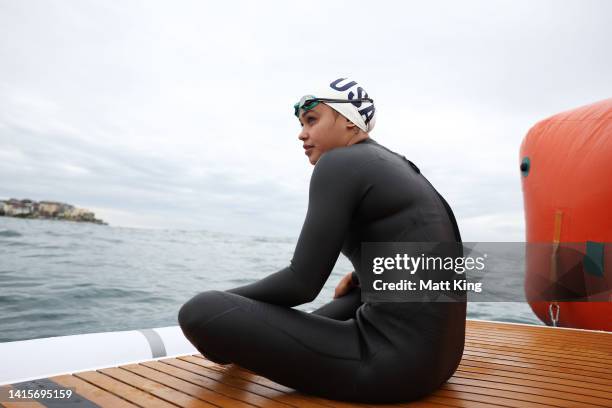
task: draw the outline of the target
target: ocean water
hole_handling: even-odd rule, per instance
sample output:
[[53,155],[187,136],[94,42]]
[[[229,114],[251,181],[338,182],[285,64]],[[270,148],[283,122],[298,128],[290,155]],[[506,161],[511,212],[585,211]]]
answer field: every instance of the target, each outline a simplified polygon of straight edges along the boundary
[[[177,313],[183,303],[201,291],[213,289],[224,290],[255,281],[288,265],[298,237],[265,237],[236,235],[204,231],[158,230],[126,228],[47,220],[29,220],[0,217],[0,342],[96,332],[127,330],[177,325]],[[541,324],[525,302],[469,303],[468,318],[535,324]],[[354,269],[342,255],[319,296],[311,303],[295,307],[300,310],[311,311],[331,300],[336,285],[342,276]],[[516,284],[522,284],[522,277],[516,276]]]

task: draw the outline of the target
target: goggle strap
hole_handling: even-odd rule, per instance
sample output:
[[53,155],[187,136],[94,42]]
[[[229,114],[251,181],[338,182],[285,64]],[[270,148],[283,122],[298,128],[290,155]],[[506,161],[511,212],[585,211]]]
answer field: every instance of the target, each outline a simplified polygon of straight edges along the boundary
[[345,99],[325,98],[318,98],[314,97],[309,99],[304,99],[299,102],[294,104],[295,116],[299,116],[299,110],[302,109],[307,111],[315,107],[319,102],[338,103],[344,103],[365,102],[369,102],[373,103],[373,100],[370,98],[360,98],[349,100]]

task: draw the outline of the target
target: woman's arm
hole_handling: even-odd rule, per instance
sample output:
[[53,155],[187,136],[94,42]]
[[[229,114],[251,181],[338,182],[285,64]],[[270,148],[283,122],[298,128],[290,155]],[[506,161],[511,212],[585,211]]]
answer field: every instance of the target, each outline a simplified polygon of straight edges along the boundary
[[354,164],[349,149],[339,148],[327,152],[321,156],[314,168],[310,183],[308,211],[290,265],[254,283],[231,289],[226,291],[253,299],[290,307],[310,302],[316,298],[332,270],[340,253],[353,213],[366,191],[358,171],[359,167]]

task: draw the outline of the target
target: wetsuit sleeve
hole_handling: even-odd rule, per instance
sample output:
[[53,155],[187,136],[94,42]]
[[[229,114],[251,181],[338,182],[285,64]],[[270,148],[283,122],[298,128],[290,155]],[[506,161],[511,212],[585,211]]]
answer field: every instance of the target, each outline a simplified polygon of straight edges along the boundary
[[361,182],[358,170],[345,153],[332,150],[322,155],[314,168],[310,183],[308,210],[290,265],[254,283],[228,290],[230,292],[253,299],[290,307],[310,302],[316,298],[332,270],[340,253],[344,239],[354,212],[365,191]]

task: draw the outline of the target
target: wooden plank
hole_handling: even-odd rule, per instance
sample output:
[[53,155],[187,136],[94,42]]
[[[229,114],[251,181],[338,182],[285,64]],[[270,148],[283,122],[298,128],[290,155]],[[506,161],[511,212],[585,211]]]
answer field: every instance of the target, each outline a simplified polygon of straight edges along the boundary
[[605,344],[600,344],[596,345],[588,342],[576,342],[566,339],[556,339],[552,337],[529,335],[517,335],[495,332],[491,332],[484,330],[466,332],[466,339],[479,338],[493,339],[501,341],[507,344],[521,344],[544,346],[549,346],[552,348],[569,348],[580,351],[594,354],[603,355],[608,357],[612,354],[612,349]]
[[217,391],[218,387],[213,385],[211,388],[203,387],[189,382],[169,374],[156,370],[153,368],[138,364],[133,364],[120,367],[140,376],[170,387],[183,393],[207,402],[214,405],[241,408],[250,408],[254,405],[247,403],[240,398],[235,398],[239,393],[235,391],[229,395]]
[[527,358],[531,358],[543,361],[558,363],[566,363],[571,364],[579,368],[589,369],[593,368],[597,369],[598,368],[604,369],[603,372],[612,372],[609,370],[610,364],[600,361],[590,361],[573,358],[572,356],[558,354],[531,352],[522,350],[520,347],[504,346],[498,346],[483,344],[466,343],[465,350],[475,350],[473,351],[485,350],[492,353],[504,354],[506,356],[517,356]]
[[601,408],[601,406],[586,404],[577,404],[573,401],[569,401],[557,398],[545,397],[541,395],[495,389],[452,383],[445,383],[439,392],[447,391],[452,393],[461,393],[463,399],[472,399],[481,400],[481,398],[511,407],[526,407],[524,406],[545,407],[578,408]]
[[279,407],[294,406],[297,402],[292,400],[292,398],[285,398],[285,393],[247,381],[224,375],[218,371],[210,369],[178,359],[165,359],[160,361],[141,363],[147,367],[151,367],[175,376],[203,387],[213,388],[218,392],[228,395],[240,394],[244,401],[254,405],[263,404],[272,404]]
[[532,337],[546,338],[552,341],[567,341],[576,344],[581,344],[587,346],[593,346],[594,349],[609,352],[612,348],[612,344],[610,341],[611,334],[608,332],[603,332],[575,330],[525,325],[505,325],[497,323],[476,324],[468,320],[466,323],[466,331],[490,335],[508,336],[508,338],[517,339],[522,339]]
[[610,355],[610,349],[609,340],[585,340],[577,337],[573,342],[571,338],[561,338],[553,336],[548,336],[542,333],[524,333],[506,332],[497,330],[477,329],[468,329],[466,337],[477,336],[498,339],[510,343],[519,343],[527,342],[557,345],[570,345],[573,347],[603,353]]
[[426,398],[416,401],[392,404],[370,404],[372,403],[364,404],[354,404],[353,407],[378,408],[443,408],[454,407],[457,405],[450,405],[447,403],[429,401],[429,399]]
[[99,405],[105,407],[128,408],[137,407],[137,406],[117,396],[91,384],[73,375],[60,375],[58,376],[50,377],[51,380],[63,386],[68,387],[75,388],[78,394]]
[[[490,402],[483,402],[472,400],[467,400],[454,398],[450,398],[442,396],[439,396],[439,393],[424,400],[436,403],[442,403],[446,404],[451,407],[468,408],[481,408],[502,407],[502,405],[494,404]],[[403,406],[410,407],[407,405],[401,404],[402,408]]]
[[451,405],[434,402],[422,400],[413,402],[400,404],[378,404],[374,405],[370,404],[364,404],[363,407],[374,408],[388,408],[392,407],[403,408],[403,407],[410,408],[443,408],[454,407]]
[[465,376],[454,376],[448,380],[447,384],[467,385],[485,389],[489,389],[501,391],[511,391],[515,395],[533,395],[547,399],[545,402],[555,406],[570,408],[586,408],[596,406],[604,406],[609,405],[612,401],[608,399],[591,397],[555,390],[544,389],[525,384],[518,385],[507,382],[497,382],[495,378],[480,379],[468,378]]
[[81,379],[118,396],[136,405],[143,407],[176,408],[176,405],[167,402],[149,393],[122,382],[96,371],[77,372],[74,375]]
[[475,401],[467,401],[460,399],[440,396],[435,393],[431,394],[431,395],[424,397],[417,401],[389,404],[368,404],[367,407],[388,408],[402,408],[425,407],[423,408],[431,407],[431,408],[444,406],[445,407],[460,407],[481,408],[502,407],[502,405],[493,404],[489,402],[487,403],[483,403]]
[[567,356],[569,354],[573,358],[590,361],[608,361],[612,362],[612,353],[608,353],[573,347],[569,343],[565,343],[562,345],[557,347],[548,343],[536,343],[532,342],[510,343],[505,339],[500,339],[491,337],[468,335],[470,336],[466,336],[466,344],[487,344],[499,346],[518,347],[529,352],[542,352]]
[[594,390],[586,387],[590,383],[561,379],[555,379],[551,382],[549,378],[544,376],[500,370],[483,368],[476,366],[471,366],[461,365],[457,370],[453,377],[461,377],[504,382],[510,384],[523,384],[549,390],[557,390],[576,394],[577,397],[582,396],[591,396],[604,399],[612,399],[612,390]]
[[[168,402],[181,407],[186,406],[197,408],[214,408],[215,404],[200,400],[175,389],[166,386],[156,381],[150,380],[118,367],[97,370],[101,373],[117,380],[123,382]],[[226,401],[228,407],[237,408],[246,408],[246,404],[239,404],[239,401],[234,400],[235,404]]]
[[497,353],[493,353],[484,351],[474,351],[469,349],[464,351],[464,356],[476,356],[490,358],[493,360],[528,364],[533,367],[534,366],[544,371],[551,372],[557,372],[570,373],[593,378],[604,384],[612,386],[612,375],[609,370],[589,367],[588,370],[581,366],[579,367],[570,363],[553,363],[543,360],[532,358],[528,358]]
[[587,388],[606,391],[610,389],[609,385],[591,381],[587,382],[583,376],[568,373],[556,372],[553,377],[548,372],[545,376],[537,366],[531,366],[527,364],[515,363],[501,360],[500,362],[489,358],[484,358],[476,356],[463,356],[460,367],[465,365],[492,368],[498,371],[533,374],[539,376],[544,380],[554,383],[565,380],[578,381],[583,382],[585,388]]
[[609,355],[604,353],[584,353],[582,349],[578,349],[567,347],[559,348],[552,345],[548,345],[540,343],[538,344],[527,342],[517,345],[506,342],[487,339],[479,339],[476,341],[466,338],[465,346],[468,347],[474,345],[474,343],[489,344],[493,346],[506,347],[518,347],[525,353],[535,354],[543,352],[552,355],[561,355],[570,359],[574,359],[578,362],[586,360],[597,360],[601,362],[612,362]]
[[526,402],[558,407],[569,408],[602,407],[599,405],[581,403],[583,404],[578,404],[574,401],[570,401],[559,398],[553,398],[540,395],[521,392],[496,389],[486,387],[452,383],[447,383],[442,386],[442,390],[457,391],[483,395],[492,398],[505,398],[517,401],[519,405]]
[[479,403],[490,404],[487,406],[495,405],[513,408],[550,408],[550,405],[532,401],[525,401],[519,400],[509,397],[490,395],[480,393],[470,392],[456,388],[452,389],[444,388],[438,390],[433,394],[436,396],[457,399],[463,403],[459,406],[472,407],[474,403]]
[[[291,407],[292,405],[278,401],[274,399],[274,394],[283,396],[284,393],[271,390],[265,387],[264,394],[268,390],[273,391],[264,396],[252,392],[249,388],[245,389],[221,382],[203,375],[177,367],[177,366],[157,361],[139,363],[142,366],[157,370],[196,385],[209,389],[214,390],[219,393],[234,398],[239,399],[245,402],[256,406],[270,408],[284,408]],[[200,371],[207,370],[202,367]],[[191,363],[181,362],[186,365]]]

